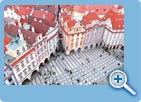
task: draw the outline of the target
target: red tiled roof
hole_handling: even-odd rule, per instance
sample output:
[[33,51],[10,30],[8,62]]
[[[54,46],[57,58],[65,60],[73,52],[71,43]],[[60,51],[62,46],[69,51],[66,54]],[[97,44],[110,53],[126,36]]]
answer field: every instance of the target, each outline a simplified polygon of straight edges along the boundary
[[85,12],[85,5],[73,5],[73,10],[81,13]]
[[32,25],[35,29],[35,32],[38,33],[42,33],[44,37],[44,35],[46,34],[47,31],[48,33],[49,26],[46,25],[46,24],[38,22],[39,21],[34,21],[31,23],[31,27]]
[[20,20],[22,27],[24,23],[27,23],[27,19],[25,19],[21,18]]
[[117,5],[119,6],[116,8],[121,9],[124,7],[122,5]]
[[67,13],[66,12],[62,12],[61,15],[61,17],[63,17],[67,15]]
[[85,5],[85,9],[88,11],[92,11],[90,10],[96,11],[94,12],[98,15],[102,15],[105,14],[109,11],[111,10],[115,10],[116,9],[115,5]]
[[10,43],[12,39],[6,36],[4,36],[4,54],[7,48],[5,46]]
[[103,18],[104,22],[105,21],[110,18],[111,20],[111,24],[112,22],[113,29],[124,29],[124,15],[123,14],[119,14],[119,13],[113,11],[109,11]]
[[67,5],[60,5],[61,8],[66,8]]
[[70,28],[74,26],[77,22],[73,19],[74,20],[71,20],[67,21],[68,28]]
[[46,19],[39,18],[31,16],[29,16],[28,21],[29,25],[30,24],[35,20],[33,19],[37,19],[37,21],[38,21],[42,20],[42,24],[43,23],[49,26],[50,27],[55,27],[56,25],[56,23],[54,21]]
[[59,6],[62,8],[66,8],[66,10],[73,11],[81,12],[82,13],[86,11],[92,11],[90,10],[96,11],[94,12],[98,15],[101,15],[106,14],[109,10],[113,10],[118,9],[114,6],[116,5],[63,5]]
[[110,11],[106,13],[106,14],[102,19],[105,21],[110,18],[116,17],[114,16],[118,14],[118,13],[111,10]]
[[65,8],[65,9],[70,11],[73,10],[73,5],[60,5],[61,8]]
[[[23,34],[24,39],[27,43],[32,45],[33,43],[34,45],[36,37],[38,34],[29,30],[23,29],[21,29],[21,30]],[[30,39],[29,40],[29,38],[30,38]]]
[[45,15],[45,19],[52,20],[54,19],[54,16],[52,14],[48,13],[47,13],[44,11],[34,10],[33,14],[31,15],[35,17],[42,18],[43,20],[43,15]]
[[18,31],[19,27],[12,24],[8,25],[9,24],[5,24],[4,27],[4,32],[10,35],[18,35]]
[[63,17],[63,22],[66,22],[67,20],[71,20],[71,16],[69,15],[67,15]]
[[85,17],[84,15],[82,20],[81,23],[86,26],[86,25],[91,24],[93,20],[97,20],[102,21],[95,13],[96,12],[89,12]]
[[32,9],[28,8],[30,9],[28,9],[24,7],[15,5],[16,6],[12,6],[11,9],[14,9],[15,13],[19,15],[20,16],[25,16],[27,13],[29,15],[31,13]]
[[[14,34],[15,36],[19,34],[18,31],[19,28],[23,34],[24,40],[27,41],[28,44],[33,44],[35,42],[35,38],[38,34],[29,30],[24,29],[19,27],[12,24],[8,26],[8,25],[7,23],[4,27],[4,32],[6,32],[8,34],[13,36]],[[30,38],[30,39],[29,40],[29,38]]]

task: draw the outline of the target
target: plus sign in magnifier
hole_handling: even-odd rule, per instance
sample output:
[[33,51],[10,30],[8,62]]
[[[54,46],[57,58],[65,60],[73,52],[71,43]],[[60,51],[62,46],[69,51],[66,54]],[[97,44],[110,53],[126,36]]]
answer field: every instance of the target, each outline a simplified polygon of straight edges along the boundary
[[116,88],[122,88],[123,87],[128,90],[131,94],[135,95],[137,93],[126,84],[127,80],[127,76],[126,75],[123,71],[117,70],[113,72],[110,74],[109,80],[111,85]]

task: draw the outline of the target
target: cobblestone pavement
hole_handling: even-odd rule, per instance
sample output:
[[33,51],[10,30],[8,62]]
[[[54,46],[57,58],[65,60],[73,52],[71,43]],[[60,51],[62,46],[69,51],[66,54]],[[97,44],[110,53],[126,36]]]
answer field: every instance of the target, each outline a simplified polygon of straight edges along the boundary
[[78,53],[72,54],[68,56],[62,53],[58,53],[56,58],[54,58],[43,66],[43,67],[40,68],[41,75],[40,75],[37,73],[34,74],[30,82],[26,82],[25,84],[30,85],[88,85],[107,84],[107,77],[111,71],[116,69],[117,68],[123,68],[123,62],[122,62],[112,54],[108,55],[110,54],[106,52],[101,48],[94,48]]

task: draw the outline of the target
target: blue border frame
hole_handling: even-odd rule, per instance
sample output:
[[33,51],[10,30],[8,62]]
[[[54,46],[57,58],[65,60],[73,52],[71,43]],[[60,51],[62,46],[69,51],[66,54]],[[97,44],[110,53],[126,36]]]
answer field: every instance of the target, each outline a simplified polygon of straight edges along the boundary
[[[1,65],[0,72],[0,99],[4,101],[5,102],[44,102],[51,101],[72,102],[76,101],[87,102],[95,102],[93,101],[102,102],[139,102],[141,94],[140,95],[141,87],[140,89],[141,76],[140,63],[139,65],[140,59],[140,42],[141,44],[140,37],[140,33],[139,28],[141,28],[140,23],[141,25],[140,16],[141,11],[140,9],[141,3],[135,0],[82,0],[6,0],[2,2],[1,1],[0,8],[0,39],[0,67]],[[128,84],[132,86],[135,91],[137,92],[137,96],[133,96],[128,93],[125,90],[121,89],[115,89],[107,85],[103,86],[104,85],[94,86],[42,86],[8,86],[4,85],[3,78],[3,65],[4,53],[3,49],[4,43],[4,22],[3,14],[4,6],[7,5],[16,5],[53,5],[57,4],[80,5],[111,5],[120,4],[124,6],[125,10],[125,68],[125,73],[127,73],[128,80]]]

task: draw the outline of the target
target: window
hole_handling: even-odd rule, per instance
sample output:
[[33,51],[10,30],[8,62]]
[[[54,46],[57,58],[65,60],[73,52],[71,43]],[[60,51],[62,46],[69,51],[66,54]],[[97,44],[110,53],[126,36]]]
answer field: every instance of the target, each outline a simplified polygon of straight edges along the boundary
[[73,42],[73,38],[72,41],[70,42]]
[[30,55],[32,61],[33,57],[33,54],[32,53]]
[[27,75],[26,69],[24,69],[23,73],[24,71],[24,75]]
[[43,46],[41,49],[41,52],[43,52]]
[[41,47],[42,45],[42,41],[40,45]]
[[28,65],[29,62],[28,57],[26,57],[26,62]]
[[15,67],[17,72],[19,72],[20,68],[19,70],[19,65],[16,65]]
[[46,45],[45,44],[44,49],[46,49]]
[[29,71],[31,71],[31,65],[29,65],[28,68]]
[[40,51],[38,49],[37,53],[39,56]]
[[23,53],[25,51],[25,47],[23,45],[22,49]]
[[23,60],[21,62],[21,66],[24,67],[25,66]]
[[10,83],[12,80],[11,76],[8,80]]
[[39,48],[38,44],[37,46],[37,50]]
[[18,50],[16,51],[18,56],[20,55],[20,51]]
[[21,72],[18,76],[21,80],[23,77]]
[[32,62],[32,66],[35,67],[35,62],[36,61]]

